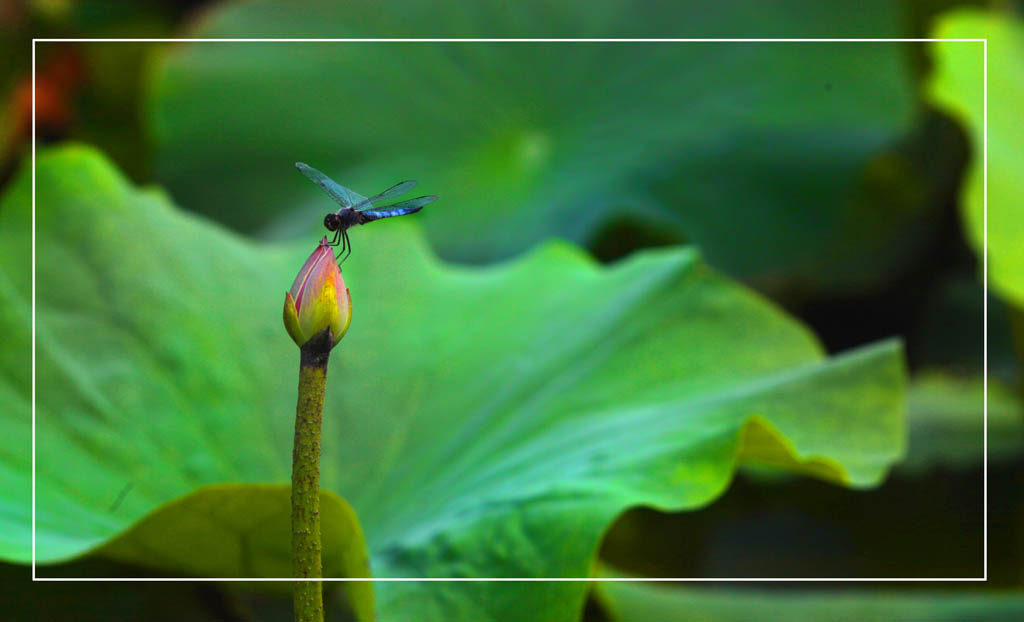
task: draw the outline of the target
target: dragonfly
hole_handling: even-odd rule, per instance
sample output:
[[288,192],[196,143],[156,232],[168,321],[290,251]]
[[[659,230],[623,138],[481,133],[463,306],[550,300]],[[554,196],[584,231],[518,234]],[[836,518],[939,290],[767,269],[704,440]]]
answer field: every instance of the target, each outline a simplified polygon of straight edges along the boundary
[[328,246],[342,246],[338,256],[343,263],[351,253],[352,247],[347,231],[351,227],[381,219],[410,214],[417,212],[424,206],[438,199],[438,196],[423,196],[387,205],[380,204],[410,191],[418,183],[413,180],[403,181],[371,197],[365,197],[339,184],[320,171],[302,162],[296,162],[296,168],[328,194],[342,209],[329,213],[324,218],[324,226],[335,235]]

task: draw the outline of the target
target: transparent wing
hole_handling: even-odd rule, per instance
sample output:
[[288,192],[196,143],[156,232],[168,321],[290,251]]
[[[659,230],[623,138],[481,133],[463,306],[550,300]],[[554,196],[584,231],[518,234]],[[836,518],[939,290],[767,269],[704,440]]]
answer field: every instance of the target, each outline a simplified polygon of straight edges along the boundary
[[352,206],[356,209],[373,209],[375,204],[406,193],[418,184],[415,180],[408,180],[399,183],[384,191],[367,199],[362,203]]
[[316,169],[302,162],[296,162],[296,168],[328,194],[340,205],[344,208],[359,204],[365,203],[368,199],[351,190],[340,185],[323,173]]
[[374,220],[391,217],[404,215],[417,212],[424,206],[438,199],[438,196],[424,196],[404,201],[395,204],[372,210],[364,210],[361,213],[368,217],[368,220]]

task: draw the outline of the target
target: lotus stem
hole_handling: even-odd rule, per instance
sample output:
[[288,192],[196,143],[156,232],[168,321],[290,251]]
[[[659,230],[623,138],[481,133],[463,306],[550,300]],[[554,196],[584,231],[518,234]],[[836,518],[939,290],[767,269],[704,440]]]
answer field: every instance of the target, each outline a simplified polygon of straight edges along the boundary
[[[319,482],[322,418],[329,355],[334,342],[330,329],[325,329],[301,346],[301,353],[293,454],[291,509],[293,577],[297,579],[322,577],[322,551],[320,521],[320,489]],[[294,618],[296,622],[324,622],[324,613],[321,581],[295,581],[294,586]]]

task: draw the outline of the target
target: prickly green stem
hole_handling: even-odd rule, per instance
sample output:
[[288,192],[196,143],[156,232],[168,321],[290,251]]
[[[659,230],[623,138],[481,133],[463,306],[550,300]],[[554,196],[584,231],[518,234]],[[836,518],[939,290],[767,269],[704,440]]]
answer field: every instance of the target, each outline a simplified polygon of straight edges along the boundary
[[[293,577],[298,578],[322,578],[322,552],[319,509],[320,501],[319,473],[320,467],[322,415],[329,355],[334,342],[330,329],[326,329],[313,337],[301,347],[298,394],[294,439],[291,504]],[[295,581],[294,586],[294,618],[296,622],[323,622],[324,616],[321,581]]]

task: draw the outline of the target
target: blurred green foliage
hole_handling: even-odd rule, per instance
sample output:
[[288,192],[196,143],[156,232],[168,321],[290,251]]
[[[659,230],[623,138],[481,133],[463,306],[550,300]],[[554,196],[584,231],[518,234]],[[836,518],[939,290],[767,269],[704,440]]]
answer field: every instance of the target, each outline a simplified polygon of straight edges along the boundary
[[1024,453],[1024,421],[1018,396],[996,380],[989,380],[987,420],[979,416],[986,394],[984,385],[980,378],[964,379],[938,372],[920,372],[911,387],[909,402],[910,449],[900,467],[901,471],[908,472],[942,466],[968,468],[977,467],[979,457],[984,453],[983,441],[986,422],[988,427],[988,455],[990,462],[1013,460]]
[[977,595],[950,595],[939,592],[908,595],[874,593],[864,590],[807,592],[758,589],[738,589],[718,588],[707,590],[671,587],[659,585],[615,582],[601,584],[597,590],[611,622],[680,622],[684,621],[749,622],[764,620],[768,611],[773,618],[797,622],[815,622],[826,620],[833,622],[955,622],[966,620],[1012,620],[1024,616],[1024,595],[981,596]]
[[[986,136],[988,151],[988,247],[992,284],[995,290],[1018,306],[1024,305],[1024,222],[1021,206],[1024,202],[1024,185],[1020,147],[1024,142],[1024,127],[1020,122],[1020,106],[1024,99],[1024,85],[1020,80],[1024,65],[1024,23],[1008,15],[991,14],[975,11],[961,11],[946,15],[936,26],[933,35],[938,38],[987,38],[989,49],[987,65],[982,42],[969,44],[946,42],[930,44],[936,59],[936,71],[929,85],[929,92],[933,100],[961,120],[971,139],[973,156],[964,191],[963,209],[967,232],[974,247],[980,254],[985,242],[985,189],[983,169]],[[985,108],[983,75],[979,68],[987,66],[989,100],[987,133],[983,125]]]
[[[506,258],[554,235],[595,245],[622,223],[662,242],[693,241],[720,270],[769,286],[780,280],[806,288],[852,288],[876,282],[911,252],[908,233],[927,227],[932,200],[925,182],[926,165],[941,166],[941,158],[922,163],[905,143],[916,129],[908,47],[900,44],[742,44],[586,43],[372,44],[205,44],[168,49],[158,65],[148,100],[157,144],[157,175],[179,202],[241,230],[288,236],[307,235],[324,211],[323,201],[289,171],[296,154],[356,189],[372,190],[408,170],[444,200],[421,215],[429,238],[442,257],[472,262]],[[784,3],[746,2],[705,5],[667,2],[635,12],[625,0],[529,2],[482,4],[459,20],[436,22],[434,36],[545,36],[572,22],[579,37],[682,36],[728,24],[732,35],[748,30],[768,37],[816,31],[826,36],[886,36],[898,33],[898,7],[887,0],[793,10]],[[402,35],[406,28],[456,4],[408,0],[389,4],[313,2],[283,18],[279,1],[227,5],[206,15],[190,33],[195,36],[333,36]]]
[[[40,143],[68,139],[90,142],[100,147],[137,181],[150,176],[150,151],[141,103],[144,72],[155,46],[144,43],[82,43],[42,42],[36,43],[36,134]],[[32,88],[31,73],[32,49],[30,38],[139,38],[169,36],[178,21],[193,2],[164,0],[143,3],[118,0],[10,0],[0,3],[0,51],[0,183],[8,179],[30,148]]]

